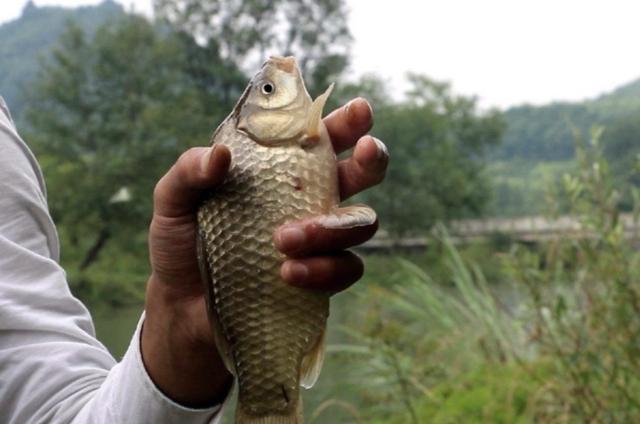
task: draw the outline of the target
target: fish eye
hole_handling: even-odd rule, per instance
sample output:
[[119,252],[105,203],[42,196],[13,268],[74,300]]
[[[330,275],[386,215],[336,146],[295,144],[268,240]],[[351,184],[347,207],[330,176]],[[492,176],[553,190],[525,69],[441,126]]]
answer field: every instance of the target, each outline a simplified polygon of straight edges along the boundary
[[262,85],[261,90],[263,94],[268,95],[273,94],[274,90],[275,92],[275,87],[273,83],[269,82],[267,82]]

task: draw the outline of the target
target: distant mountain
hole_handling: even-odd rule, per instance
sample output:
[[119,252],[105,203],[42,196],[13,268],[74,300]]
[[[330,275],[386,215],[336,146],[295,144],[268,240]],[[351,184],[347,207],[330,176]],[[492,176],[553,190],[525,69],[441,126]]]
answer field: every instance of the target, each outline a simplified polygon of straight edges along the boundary
[[613,117],[619,117],[630,114],[637,114],[640,109],[640,79],[622,86],[610,93],[602,95],[589,103],[592,108],[600,113],[604,116]]
[[636,100],[640,99],[640,79],[639,79],[613,91],[612,93],[605,95],[597,100],[605,100],[610,97],[627,98]]
[[38,7],[31,1],[25,4],[21,17],[13,21],[0,25],[0,95],[4,97],[9,105],[16,120],[20,121],[24,105],[24,90],[37,74],[39,67],[39,60],[48,54],[69,21],[73,20],[82,28],[89,33],[93,33],[97,27],[109,20],[116,19],[123,16],[125,12],[121,6],[112,0],[106,0],[96,6],[79,7],[73,9],[58,7]]
[[[593,125],[606,125],[626,116],[635,114],[640,118],[640,78],[611,92],[585,102],[557,102],[542,106],[517,106],[504,111],[507,126],[502,143],[491,152],[491,158],[498,160],[520,159],[533,162],[566,160],[574,157],[574,142],[570,124],[586,132]],[[92,33],[102,24],[110,20],[116,20],[125,16],[124,8],[112,0],[104,0],[100,5],[74,8],[50,7],[37,7],[31,0],[26,4],[19,19],[0,25],[0,93],[9,104],[18,123],[22,121],[25,89],[38,73],[40,59],[46,57],[69,21],[73,20],[88,33]]]
[[524,159],[532,161],[551,161],[571,159],[574,155],[574,139],[571,129],[572,125],[586,133],[594,125],[606,125],[634,114],[640,119],[640,78],[611,92],[583,102],[558,102],[542,106],[519,106],[508,109],[504,114],[507,125],[502,145],[496,147],[492,155],[495,160]]

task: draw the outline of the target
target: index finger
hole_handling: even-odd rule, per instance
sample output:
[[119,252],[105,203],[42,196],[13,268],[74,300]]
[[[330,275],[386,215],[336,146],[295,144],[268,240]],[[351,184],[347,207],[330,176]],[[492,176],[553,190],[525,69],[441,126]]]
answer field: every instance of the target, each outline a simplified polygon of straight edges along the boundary
[[334,147],[335,153],[340,153],[352,147],[363,136],[370,130],[373,124],[373,113],[370,105],[364,98],[357,98],[352,100],[342,107],[331,112],[324,120],[326,126]]

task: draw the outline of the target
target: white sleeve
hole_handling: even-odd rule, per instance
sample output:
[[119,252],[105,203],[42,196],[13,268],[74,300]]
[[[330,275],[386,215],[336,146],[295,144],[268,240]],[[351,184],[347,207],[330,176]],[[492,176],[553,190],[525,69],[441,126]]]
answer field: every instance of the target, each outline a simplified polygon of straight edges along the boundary
[[18,136],[5,104],[0,96],[0,423],[110,423],[218,423],[221,415],[220,406],[207,409],[193,409],[181,406],[168,398],[153,384],[144,367],[140,351],[140,331],[144,318],[142,317],[127,352],[120,363],[116,362],[105,347],[97,340],[89,312],[70,292],[63,269],[58,264],[59,249],[57,235],[47,207],[43,181],[37,162],[25,144]]

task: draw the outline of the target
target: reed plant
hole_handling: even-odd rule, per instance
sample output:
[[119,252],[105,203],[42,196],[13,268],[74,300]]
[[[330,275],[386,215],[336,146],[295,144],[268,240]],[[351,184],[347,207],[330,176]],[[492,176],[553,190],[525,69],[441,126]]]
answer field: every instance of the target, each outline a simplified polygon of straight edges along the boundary
[[[359,382],[361,401],[359,416],[366,422],[559,422],[640,422],[640,258],[634,224],[622,218],[622,199],[640,199],[636,188],[613,179],[599,143],[602,130],[595,128],[586,141],[576,132],[577,168],[565,175],[549,194],[550,215],[566,209],[580,226],[570,234],[559,234],[552,240],[534,247],[514,243],[508,253],[501,256],[502,274],[508,276],[507,281],[487,281],[479,266],[463,257],[442,226],[436,230],[436,240],[449,273],[435,281],[420,265],[397,257],[391,271],[381,275],[358,291],[358,306],[346,329],[352,343],[331,346],[331,350],[348,356],[353,364],[351,378]],[[632,213],[638,217],[637,201]]]
[[637,200],[627,219],[622,219],[623,199],[639,199],[637,188],[614,179],[609,171],[609,164],[604,158],[599,140],[603,130],[596,127],[587,142],[576,132],[576,150],[578,165],[576,172],[564,175],[562,188],[571,213],[581,224],[577,234],[557,238],[536,254],[526,253],[518,248],[511,257],[509,267],[514,280],[526,287],[528,308],[534,312],[530,331],[541,356],[548,359],[553,368],[545,384],[547,394],[540,399],[537,409],[538,418],[550,422],[640,422],[640,255],[637,250]]
[[352,377],[361,383],[362,400],[370,420],[374,417],[396,417],[401,422],[424,423],[424,413],[445,400],[446,393],[457,389],[455,384],[444,388],[442,384],[458,381],[465,385],[465,376],[474,373],[490,375],[493,365],[496,370],[505,369],[530,354],[524,340],[526,333],[520,309],[509,306],[488,284],[478,266],[466,262],[448,237],[444,227],[438,227],[438,238],[445,260],[445,265],[450,271],[450,281],[438,282],[415,263],[397,257],[392,272],[381,284],[369,284],[359,292],[356,310],[360,311],[345,329],[354,343],[330,346],[331,351],[348,355],[356,366]]

